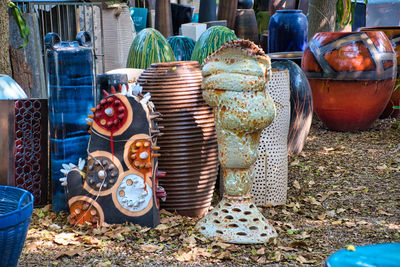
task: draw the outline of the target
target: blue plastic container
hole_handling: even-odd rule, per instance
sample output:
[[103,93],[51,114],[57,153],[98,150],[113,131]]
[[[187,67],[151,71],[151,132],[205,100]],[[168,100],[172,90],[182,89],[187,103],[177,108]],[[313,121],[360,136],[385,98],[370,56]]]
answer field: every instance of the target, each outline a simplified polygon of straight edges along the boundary
[[17,266],[18,260],[24,244],[30,222],[31,222],[31,217],[33,210],[33,202],[34,198],[32,194],[26,190],[14,187],[0,185],[0,267],[8,267]]
[[279,52],[299,51],[303,51],[306,47],[307,43],[307,36],[308,22],[306,17],[301,10],[277,10],[275,14],[270,18],[268,32],[268,53]]
[[49,93],[50,148],[51,154],[51,174],[53,198],[53,210],[57,212],[68,208],[64,189],[59,180],[63,175],[60,171],[62,164],[77,163],[80,158],[87,158],[87,147],[90,135],[88,133],[89,127],[86,123],[87,116],[92,113],[89,110],[95,106],[94,65],[94,59],[91,40],[89,33],[85,32],[79,32],[76,38],[79,41],[71,42],[62,42],[58,34],[54,33],[48,33],[45,38],[45,42],[47,50]]
[[387,244],[379,244],[357,247],[355,247],[355,251],[344,249],[337,252],[331,255],[326,262],[326,267],[396,267],[400,266],[400,243],[389,243]]

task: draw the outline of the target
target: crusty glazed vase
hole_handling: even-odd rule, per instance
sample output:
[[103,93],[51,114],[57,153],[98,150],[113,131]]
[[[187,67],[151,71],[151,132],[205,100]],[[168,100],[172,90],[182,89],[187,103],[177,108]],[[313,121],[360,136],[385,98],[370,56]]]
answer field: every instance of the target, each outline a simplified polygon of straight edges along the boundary
[[213,107],[218,144],[219,159],[222,169],[225,194],[221,202],[202,219],[198,223],[196,227],[202,234],[208,238],[225,242],[246,244],[253,243],[263,243],[276,236],[276,232],[272,226],[263,216],[257,208],[249,194],[254,176],[254,164],[258,156],[257,152],[261,131],[272,122],[275,116],[275,107],[273,101],[265,87],[270,69],[270,60],[261,49],[252,42],[247,40],[235,40],[227,43],[207,58],[204,62],[202,71],[203,79],[202,85],[203,97],[208,104]]

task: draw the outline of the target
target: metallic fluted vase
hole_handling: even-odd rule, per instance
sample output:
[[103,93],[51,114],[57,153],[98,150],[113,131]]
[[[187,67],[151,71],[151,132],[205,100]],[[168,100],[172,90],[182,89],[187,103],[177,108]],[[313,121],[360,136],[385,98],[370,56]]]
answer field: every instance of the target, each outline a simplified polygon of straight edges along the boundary
[[254,164],[258,156],[257,152],[261,131],[272,122],[275,116],[275,107],[272,99],[266,89],[270,68],[270,60],[260,48],[250,41],[246,40],[235,40],[225,44],[205,60],[202,71],[203,79],[202,85],[203,97],[208,104],[213,107],[218,143],[219,159],[222,169],[225,194],[222,200],[215,208],[199,221],[196,227],[198,231],[208,238],[230,243],[240,243],[244,244],[257,243],[263,243],[276,236],[276,232],[272,226],[262,215],[254,203],[249,192],[254,178]]

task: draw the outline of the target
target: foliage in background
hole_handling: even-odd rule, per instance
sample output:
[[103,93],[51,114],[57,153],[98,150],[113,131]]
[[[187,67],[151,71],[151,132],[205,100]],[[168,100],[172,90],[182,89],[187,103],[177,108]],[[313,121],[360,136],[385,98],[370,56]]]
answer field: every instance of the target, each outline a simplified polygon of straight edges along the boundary
[[[346,25],[353,24],[354,20],[354,9],[357,2],[352,2],[352,0],[338,0],[336,6],[337,8],[336,25],[337,28],[342,28],[346,26]],[[367,4],[369,0],[364,0],[364,3]]]
[[29,36],[30,32],[29,28],[27,26],[26,20],[23,18],[22,13],[19,7],[14,4],[13,2],[9,1],[8,3],[8,7],[11,11],[11,13],[15,20],[19,29],[21,38],[25,41],[24,42],[18,49],[22,48],[26,46],[29,40]]

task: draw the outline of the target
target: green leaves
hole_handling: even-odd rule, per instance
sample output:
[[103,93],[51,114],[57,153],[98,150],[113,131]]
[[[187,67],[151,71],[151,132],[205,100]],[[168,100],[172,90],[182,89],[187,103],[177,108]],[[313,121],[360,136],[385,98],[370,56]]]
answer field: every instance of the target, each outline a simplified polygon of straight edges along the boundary
[[21,38],[25,41],[24,42],[18,49],[20,49],[26,46],[29,40],[29,36],[30,32],[29,28],[27,26],[26,20],[23,18],[22,13],[19,7],[14,4],[13,2],[9,1],[8,4],[8,8],[11,9],[11,12],[16,22],[19,29]]

